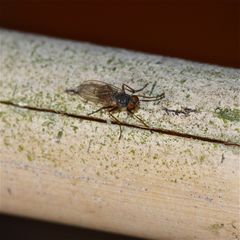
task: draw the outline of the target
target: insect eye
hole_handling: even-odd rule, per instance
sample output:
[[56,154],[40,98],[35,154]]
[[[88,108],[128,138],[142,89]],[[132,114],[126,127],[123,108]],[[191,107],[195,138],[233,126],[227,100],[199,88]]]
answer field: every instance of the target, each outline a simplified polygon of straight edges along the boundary
[[131,98],[132,103],[137,104],[139,104],[139,98],[137,96],[133,95]]
[[128,109],[131,110],[135,109],[136,108],[136,104],[131,102],[129,102],[127,106]]

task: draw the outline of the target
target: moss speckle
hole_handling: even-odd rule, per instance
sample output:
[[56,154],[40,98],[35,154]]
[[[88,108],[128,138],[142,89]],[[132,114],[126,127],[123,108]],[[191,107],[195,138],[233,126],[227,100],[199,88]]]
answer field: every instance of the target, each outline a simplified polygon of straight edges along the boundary
[[240,120],[240,110],[236,109],[222,108],[217,108],[215,111],[216,116],[221,119],[222,119],[225,124],[228,121],[234,122],[233,121],[239,122]]
[[203,163],[205,159],[205,156],[203,155],[201,155],[199,159],[200,163]]
[[10,146],[10,139],[7,135],[6,137],[4,137],[3,141],[5,146]]
[[24,150],[24,147],[21,145],[18,146],[18,151],[21,152]]
[[33,153],[32,155],[29,151],[27,154],[27,158],[29,162],[30,160],[30,162],[33,161],[34,157],[33,159]]
[[136,150],[132,149],[130,151],[131,154],[135,155],[135,151]]
[[52,126],[54,123],[53,121],[49,120],[45,121],[42,123],[42,125],[44,128],[45,126],[48,127]]
[[72,128],[75,134],[76,132],[77,134],[78,127],[73,125],[72,124]]
[[185,79],[183,79],[179,81],[182,85],[183,84],[188,80]]
[[63,131],[59,131],[57,135],[57,139],[61,139],[63,134]]
[[214,125],[214,123],[211,119],[209,122],[209,125]]
[[4,112],[0,112],[0,117],[2,117],[5,113]]
[[218,231],[224,227],[224,224],[222,223],[216,223],[211,225],[210,224],[209,230],[214,233],[217,234],[220,232]]

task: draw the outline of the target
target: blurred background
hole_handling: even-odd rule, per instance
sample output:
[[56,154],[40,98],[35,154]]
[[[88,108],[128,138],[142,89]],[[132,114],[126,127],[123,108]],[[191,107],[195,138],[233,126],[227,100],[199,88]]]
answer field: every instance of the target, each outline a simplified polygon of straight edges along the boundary
[[[187,59],[202,62],[231,67],[240,67],[240,0],[140,0],[64,0],[20,0],[0,0],[0,27],[69,39],[92,42],[97,44],[111,46]],[[50,239],[91,239],[135,239],[126,237],[78,228],[16,217],[4,215],[0,215],[1,228],[3,239]]]
[[0,0],[0,27],[13,29],[47,35],[57,37],[91,42],[99,44],[124,48],[151,53],[165,55],[197,61],[233,67],[240,67],[240,0],[145,0],[64,0],[4,0]]

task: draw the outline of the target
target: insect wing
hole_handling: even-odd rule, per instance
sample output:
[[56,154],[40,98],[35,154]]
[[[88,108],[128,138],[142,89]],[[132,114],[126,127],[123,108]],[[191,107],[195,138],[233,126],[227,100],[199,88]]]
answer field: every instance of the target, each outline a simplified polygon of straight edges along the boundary
[[113,103],[113,94],[116,92],[120,91],[120,89],[110,84],[101,81],[91,80],[87,80],[89,81],[84,81],[78,88],[78,94],[83,98],[86,100],[96,103],[99,103],[103,105],[112,105]]

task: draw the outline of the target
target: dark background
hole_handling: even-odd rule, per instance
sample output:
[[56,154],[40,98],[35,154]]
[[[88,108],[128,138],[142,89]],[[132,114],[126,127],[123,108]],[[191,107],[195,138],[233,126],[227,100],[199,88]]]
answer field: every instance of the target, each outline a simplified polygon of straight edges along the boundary
[[[91,42],[103,45],[114,46],[152,53],[165,55],[233,67],[240,67],[240,1],[236,0],[166,0],[160,1],[144,0],[140,1],[128,0],[81,0],[77,1],[47,0],[14,0],[4,1],[0,0],[0,27],[64,38]],[[59,239],[127,239],[134,239],[125,237],[77,228],[21,218],[4,215],[0,215],[1,229],[1,236],[5,236],[5,239]]]
[[24,0],[16,1],[18,0],[0,1],[0,26],[2,27],[66,38],[125,48],[188,59],[198,61],[234,67],[240,67],[240,0],[145,0],[139,1],[135,0],[68,0],[47,0]]
[[70,226],[39,221],[25,218],[15,217],[7,215],[0,215],[1,239],[6,240],[49,240],[47,239],[56,240],[116,240],[138,240],[140,239],[125,236],[97,231]]

